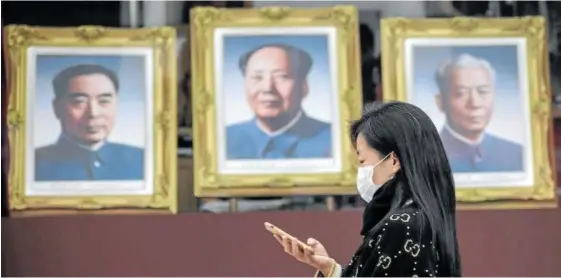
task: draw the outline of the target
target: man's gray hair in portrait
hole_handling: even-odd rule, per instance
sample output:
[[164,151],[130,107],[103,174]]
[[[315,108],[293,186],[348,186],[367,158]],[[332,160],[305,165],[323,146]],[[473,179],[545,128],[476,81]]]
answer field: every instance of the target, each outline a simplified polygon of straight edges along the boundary
[[492,83],[493,84],[495,83],[495,79],[496,71],[488,61],[484,59],[475,57],[469,54],[462,54],[452,59],[450,59],[443,63],[437,70],[435,76],[436,81],[439,90],[441,94],[447,94],[449,89],[449,84],[450,76],[453,70],[457,69],[466,68],[482,68],[486,70],[490,75]]
[[63,70],[56,75],[52,82],[56,99],[68,93],[68,87],[71,80],[78,76],[96,74],[100,74],[105,76],[111,80],[117,92],[119,88],[119,83],[117,75],[112,71],[102,66],[94,64],[80,64],[71,66]]
[[308,52],[296,47],[284,44],[266,44],[253,49],[247,52],[240,57],[239,62],[239,67],[243,75],[245,75],[247,64],[252,55],[258,51],[265,48],[279,48],[285,51],[289,57],[291,68],[294,74],[294,77],[298,79],[303,79],[307,76],[310,71],[313,61],[311,56]]

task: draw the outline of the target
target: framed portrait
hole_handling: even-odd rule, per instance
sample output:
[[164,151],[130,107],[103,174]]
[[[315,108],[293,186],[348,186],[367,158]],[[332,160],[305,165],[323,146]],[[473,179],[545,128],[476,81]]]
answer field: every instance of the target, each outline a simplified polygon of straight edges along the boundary
[[349,121],[360,116],[361,104],[361,91],[357,9],[349,6],[336,6],[331,8],[295,9],[287,7],[268,7],[257,9],[222,9],[207,7],[191,9],[191,41],[198,42],[191,45],[194,148],[195,194],[200,197],[221,196],[272,196],[298,194],[334,194],[355,192],[356,158],[347,130]]
[[551,103],[544,20],[540,17],[523,17],[525,18],[491,19],[459,18],[445,19],[407,19],[399,18],[382,20],[382,54],[384,99],[407,101],[418,106],[428,114],[438,130],[453,172],[459,201],[466,202],[531,200],[536,201],[550,201],[555,199],[551,136]]
[[14,25],[5,28],[9,54],[10,87],[8,119],[11,158],[9,198],[11,210],[43,209],[60,209],[139,208],[176,210],[176,93],[175,30],[171,28],[123,29],[88,26],[73,28],[49,28]]

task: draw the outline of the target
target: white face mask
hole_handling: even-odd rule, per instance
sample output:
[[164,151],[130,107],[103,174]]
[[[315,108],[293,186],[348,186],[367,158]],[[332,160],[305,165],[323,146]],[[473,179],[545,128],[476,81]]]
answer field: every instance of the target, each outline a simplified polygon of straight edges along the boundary
[[357,179],[357,189],[359,193],[363,200],[369,203],[372,199],[377,190],[382,187],[383,184],[375,184],[372,180],[374,172],[375,167],[376,167],[387,158],[388,158],[390,154],[384,157],[384,158],[374,165],[368,166],[363,166],[358,168]]

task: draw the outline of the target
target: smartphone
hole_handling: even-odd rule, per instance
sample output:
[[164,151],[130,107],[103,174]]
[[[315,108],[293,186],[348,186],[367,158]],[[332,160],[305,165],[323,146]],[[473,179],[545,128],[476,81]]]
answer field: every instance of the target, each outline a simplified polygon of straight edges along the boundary
[[268,222],[266,222],[264,223],[266,230],[267,230],[272,233],[280,236],[284,236],[292,240],[297,240],[297,242],[301,250],[308,249],[312,248],[308,246],[308,245],[301,241],[296,239],[296,238],[277,227]]

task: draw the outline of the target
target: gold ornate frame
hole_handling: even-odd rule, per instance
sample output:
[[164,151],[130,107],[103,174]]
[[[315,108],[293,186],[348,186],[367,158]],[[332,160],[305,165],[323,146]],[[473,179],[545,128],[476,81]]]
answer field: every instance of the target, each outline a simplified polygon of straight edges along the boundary
[[[105,208],[144,209],[163,209],[177,212],[177,166],[176,140],[177,136],[176,111],[176,57],[175,50],[176,30],[170,27],[158,28],[130,29],[108,28],[97,26],[83,26],[72,28],[49,28],[20,25],[13,25],[5,27],[5,36],[8,41],[10,80],[10,92],[8,116],[10,147],[9,191],[10,209],[15,210],[46,209],[101,209]],[[154,94],[153,98],[154,112],[154,132],[153,136],[154,148],[154,193],[149,196],[64,196],[34,197],[25,195],[26,155],[26,125],[32,120],[26,119],[27,87],[27,59],[28,48],[34,46],[74,47],[150,47],[154,49]]]
[[[191,45],[193,100],[193,113],[194,151],[194,167],[195,195],[199,197],[228,196],[272,196],[302,194],[355,194],[356,157],[350,140],[344,131],[348,129],[347,123],[352,119],[360,117],[362,102],[358,28],[358,12],[354,6],[335,6],[329,8],[301,9],[282,7],[270,7],[255,9],[226,9],[207,7],[199,7],[191,10],[191,41],[198,42]],[[339,134],[342,144],[342,171],[334,174],[295,174],[225,175],[218,173],[218,161],[216,127],[216,115],[214,79],[214,30],[223,27],[295,27],[335,27],[337,35],[337,63],[339,70],[339,86],[338,90],[341,130],[343,134]]]
[[527,48],[527,71],[530,91],[531,127],[533,147],[534,183],[533,187],[524,187],[492,188],[491,186],[471,189],[456,189],[457,201],[478,206],[489,208],[489,202],[495,202],[500,207],[528,207],[528,201],[534,202],[538,206],[555,206],[556,202],[554,175],[551,157],[551,100],[547,53],[547,44],[544,19],[540,17],[476,19],[477,18],[458,17],[447,19],[409,19],[401,18],[383,19],[381,25],[382,42],[383,93],[384,100],[396,100],[407,101],[406,92],[405,59],[404,50],[405,40],[409,38],[480,38],[515,37],[526,38]]

